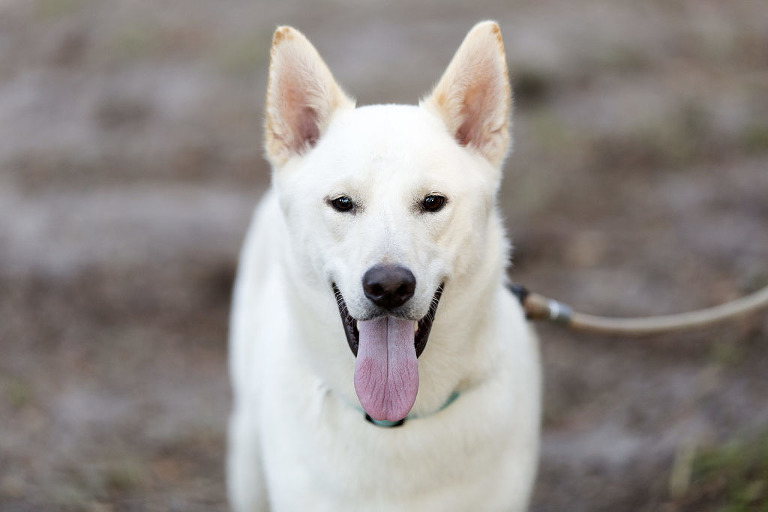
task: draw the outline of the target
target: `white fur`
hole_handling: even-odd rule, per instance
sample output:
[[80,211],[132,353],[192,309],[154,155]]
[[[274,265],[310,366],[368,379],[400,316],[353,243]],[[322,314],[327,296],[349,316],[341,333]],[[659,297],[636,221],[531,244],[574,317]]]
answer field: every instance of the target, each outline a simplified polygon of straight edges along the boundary
[[[540,373],[536,340],[526,324],[519,304],[504,287],[508,246],[496,205],[501,163],[508,147],[509,87],[498,25],[486,21],[472,29],[434,92],[418,106],[389,105],[354,108],[307,39],[289,26],[278,28],[273,46],[267,101],[267,154],[274,167],[273,185],[256,212],[241,255],[232,316],[230,365],[234,394],[228,453],[228,482],[230,502],[236,511],[520,511],[526,509],[537,462],[540,401]],[[355,359],[347,344],[331,284],[336,283],[353,317],[360,318],[369,306],[360,282],[366,270],[379,262],[409,267],[417,279],[416,293],[409,303],[415,319],[425,315],[437,285],[446,283],[427,346],[418,361],[420,385],[412,415],[401,428],[385,429],[365,421],[353,385]],[[436,192],[449,198],[443,210],[433,213],[418,210],[422,197]],[[360,207],[354,214],[335,211],[327,201],[340,195],[350,196]],[[440,409],[455,390],[460,397],[444,410]]]

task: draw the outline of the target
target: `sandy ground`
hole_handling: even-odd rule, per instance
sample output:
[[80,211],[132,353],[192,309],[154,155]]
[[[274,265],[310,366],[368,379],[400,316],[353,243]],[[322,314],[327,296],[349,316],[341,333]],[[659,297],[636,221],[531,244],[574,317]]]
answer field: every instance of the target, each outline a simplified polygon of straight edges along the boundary
[[[516,92],[515,153],[508,159],[502,199],[515,247],[513,279],[595,314],[636,315],[676,312],[720,303],[768,284],[768,7],[762,2],[588,0],[577,4],[565,0],[449,2],[261,2],[133,2],[113,0],[7,0],[0,2],[0,511],[225,511],[223,474],[224,427],[230,400],[225,358],[228,305],[237,253],[252,208],[269,180],[261,154],[262,104],[271,31],[281,22],[298,26],[314,41],[342,84],[363,103],[416,101],[436,80],[465,33],[478,19],[493,18],[501,22]],[[542,463],[532,511],[763,510],[768,504],[768,467],[748,456],[768,446],[768,320],[765,313],[692,335],[632,340],[577,335],[544,325],[541,330],[546,382]]]

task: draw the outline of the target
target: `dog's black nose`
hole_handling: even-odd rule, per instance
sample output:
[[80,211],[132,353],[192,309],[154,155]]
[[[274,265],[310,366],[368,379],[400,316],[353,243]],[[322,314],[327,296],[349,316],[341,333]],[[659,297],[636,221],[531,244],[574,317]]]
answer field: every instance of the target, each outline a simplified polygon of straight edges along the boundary
[[405,267],[394,265],[376,265],[368,270],[363,277],[362,282],[365,295],[376,305],[389,310],[399,307],[409,300],[414,295],[416,280],[412,272]]

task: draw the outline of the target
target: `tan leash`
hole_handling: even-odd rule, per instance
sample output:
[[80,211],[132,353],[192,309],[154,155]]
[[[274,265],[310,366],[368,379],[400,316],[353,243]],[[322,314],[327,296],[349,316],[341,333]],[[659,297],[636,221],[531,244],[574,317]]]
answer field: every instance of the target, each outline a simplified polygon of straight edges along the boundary
[[511,285],[510,290],[518,297],[529,319],[552,321],[574,330],[610,335],[625,336],[640,336],[676,332],[703,328],[768,307],[768,286],[741,298],[713,307],[687,313],[639,318],[613,318],[590,315],[574,311],[569,305],[530,291],[519,285]]

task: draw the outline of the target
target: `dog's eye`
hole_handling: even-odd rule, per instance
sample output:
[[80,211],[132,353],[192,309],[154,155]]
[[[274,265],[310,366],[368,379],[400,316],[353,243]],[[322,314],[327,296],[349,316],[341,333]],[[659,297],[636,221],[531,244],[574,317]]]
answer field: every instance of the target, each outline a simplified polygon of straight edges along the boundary
[[430,212],[436,212],[442,209],[446,202],[446,198],[443,196],[435,194],[431,194],[426,196],[422,202],[422,206],[425,211]]
[[356,206],[352,199],[346,196],[341,196],[330,201],[331,206],[335,209],[340,212],[347,212],[352,210]]

